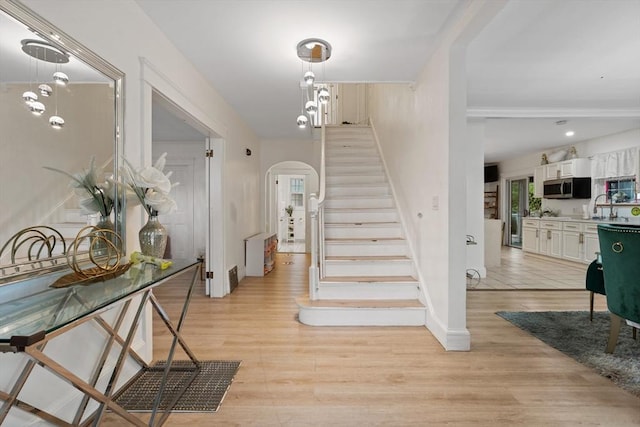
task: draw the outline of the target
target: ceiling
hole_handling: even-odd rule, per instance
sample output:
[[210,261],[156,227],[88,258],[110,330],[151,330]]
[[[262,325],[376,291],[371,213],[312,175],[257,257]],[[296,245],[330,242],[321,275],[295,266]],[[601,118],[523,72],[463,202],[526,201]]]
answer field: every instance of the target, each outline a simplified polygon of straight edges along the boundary
[[[201,0],[135,0],[152,20],[239,113],[261,139],[301,138],[294,121],[301,109],[299,87],[303,66],[296,54],[296,44],[303,39],[315,36],[329,41],[334,50],[324,67],[314,69],[320,80],[335,82],[414,82],[432,51],[439,32],[464,1],[452,0]],[[485,162],[493,162],[640,127],[640,0],[511,0],[469,46],[467,58],[469,116],[486,121]],[[563,135],[569,128],[576,133],[572,140]],[[565,125],[556,125],[558,120],[567,120]]]

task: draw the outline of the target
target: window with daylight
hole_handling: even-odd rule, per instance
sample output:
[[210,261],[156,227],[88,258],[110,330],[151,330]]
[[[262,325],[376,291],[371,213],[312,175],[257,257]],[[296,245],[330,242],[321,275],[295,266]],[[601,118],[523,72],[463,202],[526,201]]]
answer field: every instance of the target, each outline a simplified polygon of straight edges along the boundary
[[296,207],[300,207],[304,206],[303,202],[304,196],[304,178],[290,178],[290,195],[291,205]]

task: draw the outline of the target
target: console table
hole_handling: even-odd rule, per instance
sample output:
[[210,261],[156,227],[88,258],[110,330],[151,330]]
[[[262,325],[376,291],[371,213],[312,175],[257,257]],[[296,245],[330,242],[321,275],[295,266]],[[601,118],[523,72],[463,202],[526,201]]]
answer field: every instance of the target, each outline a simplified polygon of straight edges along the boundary
[[[164,271],[150,264],[133,265],[124,275],[88,285],[75,285],[65,288],[44,288],[38,292],[12,301],[4,301],[0,294],[0,353],[24,353],[28,360],[8,392],[0,391],[0,425],[13,407],[28,412],[56,425],[99,425],[107,408],[133,425],[148,425],[115,402],[116,385],[122,371],[125,359],[133,359],[144,370],[150,366],[130,347],[146,305],[150,303],[173,337],[163,374],[163,379],[152,409],[149,425],[160,425],[165,422],[172,408],[180,396],[180,391],[161,415],[158,409],[178,344],[193,362],[191,382],[200,371],[200,363],[181,336],[180,332],[201,266],[201,262],[188,260],[173,260],[172,265]],[[88,378],[82,378],[73,372],[74,368],[45,354],[45,348],[51,340],[86,322],[95,322],[107,337],[95,365],[96,369]],[[82,401],[75,410],[73,420],[69,421],[22,400],[20,394],[37,364],[44,367],[47,371],[62,379],[83,393]],[[175,326],[152,292],[154,288],[177,276],[191,271],[191,277],[180,316]],[[111,325],[102,315],[115,307],[121,307]],[[90,400],[98,403],[98,408],[92,412],[87,410]],[[83,342],[77,342],[78,352],[82,354]],[[109,378],[105,386],[99,379]],[[117,353],[115,363],[106,363],[114,358]],[[58,277],[52,273],[51,283]],[[190,385],[189,381],[183,388],[182,392]]]

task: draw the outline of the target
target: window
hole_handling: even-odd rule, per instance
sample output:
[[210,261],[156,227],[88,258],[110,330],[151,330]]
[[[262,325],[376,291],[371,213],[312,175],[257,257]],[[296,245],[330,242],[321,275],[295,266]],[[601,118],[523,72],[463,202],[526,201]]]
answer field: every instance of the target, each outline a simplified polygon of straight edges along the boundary
[[606,180],[605,185],[605,191],[607,200],[613,200],[614,203],[628,203],[636,201],[635,182],[635,178],[621,178],[619,179]]
[[290,202],[292,206],[296,207],[300,207],[304,206],[304,178],[290,178]]

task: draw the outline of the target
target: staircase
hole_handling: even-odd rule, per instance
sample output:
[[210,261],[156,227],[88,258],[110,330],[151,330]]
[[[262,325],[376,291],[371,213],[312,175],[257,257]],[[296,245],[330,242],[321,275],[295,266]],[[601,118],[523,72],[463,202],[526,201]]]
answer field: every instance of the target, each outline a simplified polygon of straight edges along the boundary
[[320,278],[316,299],[312,301],[307,298],[298,300],[300,322],[317,326],[340,325],[426,325],[426,309],[419,299],[419,284],[415,277],[415,268],[409,252],[390,187],[370,127],[350,126],[327,127],[325,152],[326,164],[326,196],[324,204],[324,241],[325,253],[324,276]]

